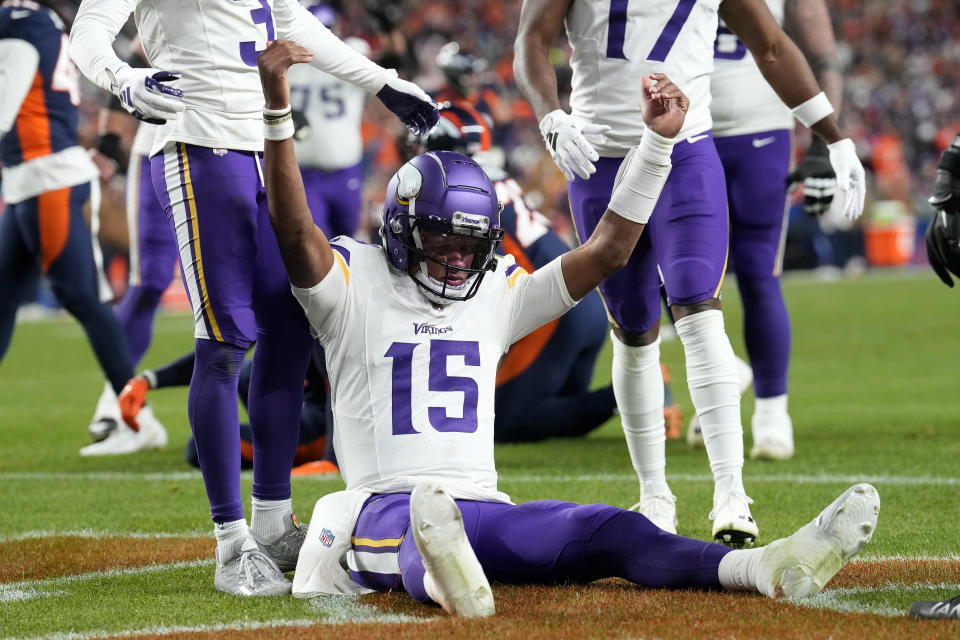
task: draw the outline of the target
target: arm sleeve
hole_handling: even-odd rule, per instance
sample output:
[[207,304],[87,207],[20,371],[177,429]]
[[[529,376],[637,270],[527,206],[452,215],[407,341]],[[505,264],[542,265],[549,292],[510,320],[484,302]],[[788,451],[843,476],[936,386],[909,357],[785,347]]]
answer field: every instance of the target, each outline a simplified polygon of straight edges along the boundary
[[130,66],[117,56],[113,49],[112,44],[121,29],[136,6],[138,0],[83,0],[72,27],[70,37],[70,55],[76,65],[87,78],[106,91],[114,93],[116,89],[113,85],[112,77],[121,69]]
[[275,0],[274,7],[275,24],[279,37],[292,40],[312,50],[314,57],[310,64],[315,67],[348,82],[359,86],[369,93],[377,93],[396,73],[379,66],[361,53],[342,41],[318,21],[313,15],[294,0]]
[[561,316],[578,303],[570,297],[562,272],[561,256],[554,259],[545,266],[530,274],[523,272],[519,274],[511,288],[513,292],[510,313],[510,326],[508,347],[515,342],[541,326]]
[[24,40],[11,38],[0,40],[0,87],[4,87],[0,94],[0,138],[12,128],[22,103],[30,89],[39,64],[39,54],[35,47]]

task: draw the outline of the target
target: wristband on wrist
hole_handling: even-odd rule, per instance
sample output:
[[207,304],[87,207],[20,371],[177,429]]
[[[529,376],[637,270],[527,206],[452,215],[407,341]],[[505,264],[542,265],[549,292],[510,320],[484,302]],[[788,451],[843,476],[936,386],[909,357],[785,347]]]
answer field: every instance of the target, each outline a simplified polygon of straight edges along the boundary
[[671,169],[671,156],[674,140],[665,138],[646,128],[643,134],[639,145],[630,152],[622,164],[614,183],[614,191],[607,208],[627,219],[640,224],[647,224]]
[[156,388],[157,384],[157,377],[156,373],[152,370],[145,370],[139,374],[139,377],[143,378],[147,383],[150,389]]
[[791,110],[794,117],[805,126],[809,128],[814,124],[834,112],[834,108],[830,103],[824,92],[820,92]]
[[295,131],[295,127],[293,121],[291,105],[282,109],[276,110],[264,108],[263,112],[264,138],[268,140],[277,141],[281,141],[292,137]]

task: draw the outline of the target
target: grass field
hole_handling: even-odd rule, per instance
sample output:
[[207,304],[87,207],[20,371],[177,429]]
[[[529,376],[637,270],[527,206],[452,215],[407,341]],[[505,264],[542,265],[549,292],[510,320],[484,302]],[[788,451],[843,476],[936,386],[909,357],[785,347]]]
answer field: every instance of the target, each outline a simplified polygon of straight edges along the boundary
[[[883,502],[877,534],[858,560],[839,574],[822,595],[801,605],[739,594],[646,591],[618,580],[559,587],[494,587],[499,615],[484,621],[451,620],[437,608],[418,605],[403,594],[379,594],[355,600],[274,598],[249,601],[213,591],[212,529],[200,475],[184,465],[182,452],[188,433],[184,390],[157,391],[150,400],[171,434],[167,450],[114,458],[84,459],[78,455],[102,380],[79,326],[67,319],[19,325],[0,371],[0,480],[3,490],[0,524],[0,638],[186,637],[523,638],[960,638],[960,621],[918,622],[902,617],[913,599],[938,599],[960,592],[960,296],[923,271],[876,273],[857,280],[825,283],[798,276],[784,280],[794,328],[790,407],[796,433],[797,456],[788,462],[746,462],[745,481],[764,543],[793,532],[854,481],[873,482]],[[628,506],[637,500],[637,487],[618,422],[612,421],[586,439],[496,448],[502,488],[518,501],[547,497]],[[678,496],[680,534],[707,539],[713,486],[705,453],[680,442],[668,442],[668,479]],[[190,317],[161,316],[144,366],[157,365],[192,348]],[[306,519],[319,495],[343,487],[339,479],[296,478],[293,491],[295,508]],[[675,376],[674,390],[688,417],[692,412],[685,386],[680,343],[664,343],[663,356]],[[736,351],[743,355],[736,287],[726,286],[727,326]],[[595,384],[609,381],[609,348],[597,368]],[[743,399],[743,416],[748,426],[754,398],[749,391]],[[244,493],[249,496],[251,476],[243,475]]]

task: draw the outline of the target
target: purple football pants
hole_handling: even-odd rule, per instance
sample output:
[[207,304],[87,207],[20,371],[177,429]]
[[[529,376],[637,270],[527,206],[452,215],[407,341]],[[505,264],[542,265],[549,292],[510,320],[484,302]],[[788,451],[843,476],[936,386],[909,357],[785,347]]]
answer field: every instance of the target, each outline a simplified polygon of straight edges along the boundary
[[780,280],[788,219],[786,187],[791,148],[791,135],[789,130],[776,130],[746,135],[717,138],[716,144],[724,169],[729,200],[731,256],[744,311],[744,337],[753,372],[756,397],[761,398],[778,396],[787,393],[787,379],[791,342],[790,320],[782,294]]
[[309,207],[317,225],[330,239],[342,235],[352,237],[359,227],[361,214],[363,174],[361,164],[330,172],[301,166],[301,173]]
[[[662,279],[670,304],[689,305],[719,296],[726,266],[728,223],[723,170],[711,137],[707,135],[692,143],[685,140],[677,143],[672,153],[672,169],[651,217],[626,266],[603,282],[599,287],[608,311],[618,327],[631,332],[641,333],[657,325],[661,314],[660,283]],[[622,158],[601,157],[595,164],[598,170],[587,180],[576,179],[568,184],[568,193],[573,217],[581,243],[587,240],[607,208]]]
[[154,188],[151,175],[150,160],[147,156],[132,156],[127,176],[127,217],[130,241],[130,272],[128,288],[116,309],[117,316],[123,328],[133,364],[139,363],[149,346],[152,338],[153,320],[164,292],[173,279],[178,256],[177,244]]
[[[553,500],[532,501],[517,505],[458,500],[468,539],[489,580],[513,584],[585,582],[608,577],[621,577],[642,586],[654,588],[720,588],[717,571],[720,559],[732,549],[716,544],[682,537],[662,531],[641,514],[602,504],[581,505]],[[410,532],[409,494],[388,494],[370,497],[362,508],[353,534],[355,562],[361,570],[351,569],[351,578],[370,589],[387,590],[402,587],[419,602],[430,600],[423,588],[424,564]]]
[[298,441],[304,377],[313,344],[305,316],[293,296],[270,223],[260,171],[260,154],[169,143],[151,162],[154,186],[178,242],[182,276],[193,308],[197,355],[188,398],[188,411],[214,522],[224,522],[243,518],[240,490],[240,447],[237,384],[244,353],[255,342],[248,411],[253,432],[254,466],[253,497],[276,501],[290,497],[290,470]]

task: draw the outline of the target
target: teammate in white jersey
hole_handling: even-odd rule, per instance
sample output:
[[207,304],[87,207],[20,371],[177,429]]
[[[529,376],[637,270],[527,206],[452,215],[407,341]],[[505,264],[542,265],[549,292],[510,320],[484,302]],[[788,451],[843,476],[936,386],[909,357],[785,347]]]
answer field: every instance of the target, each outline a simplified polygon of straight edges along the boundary
[[[794,450],[792,423],[787,408],[787,379],[791,337],[789,316],[779,283],[789,215],[786,190],[788,182],[804,182],[805,205],[809,213],[822,213],[830,203],[835,182],[826,145],[817,136],[795,173],[789,177],[794,116],[764,78],[748,48],[721,21],[715,45],[715,69],[711,79],[713,133],[726,178],[730,227],[730,254],[744,311],[744,336],[753,375],[756,403],[751,422],[753,441],[750,457],[782,460],[792,457]],[[842,82],[830,18],[824,0],[766,0],[772,15],[804,52],[820,84],[836,110],[842,105]]]
[[[300,42],[313,52],[312,65],[375,94],[415,132],[427,132],[438,119],[436,107],[425,93],[343,43],[294,0],[82,0],[69,51],[83,73],[101,87],[114,93],[133,116],[160,126],[152,147],[151,170],[154,187],[178,242],[181,270],[194,313],[196,359],[187,404],[217,537],[215,588],[240,595],[265,595],[288,592],[291,584],[280,573],[293,567],[304,534],[291,510],[290,470],[298,440],[304,376],[310,355],[309,328],[288,288],[275,238],[269,228],[261,165],[264,116],[293,128],[290,114],[265,113],[255,60],[267,42],[282,37]],[[254,437],[253,506],[249,529],[241,503],[239,418],[236,397],[239,373],[246,350],[257,342],[249,391],[249,415]],[[150,68],[135,69],[119,60],[111,44],[132,11]],[[97,445],[112,447],[110,437]]]
[[[342,235],[353,236],[359,227],[362,205],[363,173],[361,163],[363,152],[361,122],[366,92],[355,85],[306,65],[296,65],[289,70],[292,110],[303,118],[304,125],[295,134],[295,144],[310,208],[321,229],[331,237]],[[314,4],[307,8],[325,26],[335,31],[337,17],[333,8],[326,4]],[[370,46],[361,38],[347,38],[343,41],[366,56],[370,54]]]
[[[686,355],[689,388],[701,425],[715,483],[712,519],[714,539],[735,545],[752,544],[758,532],[742,482],[743,446],[738,378],[734,354],[724,330],[719,297],[726,266],[728,228],[724,176],[711,135],[709,86],[718,13],[763,64],[764,74],[796,115],[832,144],[830,151],[847,196],[847,215],[858,216],[864,204],[864,175],[850,139],[843,139],[828,104],[799,51],[778,26],[761,0],[659,0],[564,0],[525,0],[521,11],[514,66],[516,79],[538,117],[549,152],[567,179],[572,212],[581,242],[590,235],[604,210],[626,151],[639,140],[645,126],[635,107],[640,101],[640,87],[635,79],[651,72],[666,72],[691,99],[690,112],[672,156],[673,169],[651,221],[649,232],[642,237],[626,268],[600,285],[614,331],[613,383],[631,458],[641,483],[640,510],[668,532],[677,530],[675,499],[666,482],[662,376],[659,364],[660,278]],[[564,26],[572,49],[572,115],[561,109],[549,51]]]
[[[682,124],[687,99],[665,76],[644,77],[643,117],[649,125],[591,240],[530,274],[494,251],[503,234],[494,186],[478,164],[464,155],[443,151],[421,154],[402,166],[387,186],[380,246],[327,237],[312,223],[289,131],[266,125],[265,174],[272,222],[293,290],[326,352],[336,424],[335,447],[348,490],[329,494],[317,501],[309,534],[296,567],[294,594],[403,588],[420,602],[434,601],[456,615],[480,617],[495,613],[488,579],[519,583],[587,581],[616,575],[648,587],[753,590],[770,595],[811,596],[870,538],[880,505],[874,487],[857,484],[796,535],[759,550],[736,550],[663,532],[640,514],[605,505],[542,500],[515,505],[498,488],[493,456],[494,392],[497,364],[511,343],[568,310],[628,258],[668,174],[672,139]],[[283,71],[308,52],[292,43],[278,41],[260,59],[268,108],[283,109],[291,98]]]

